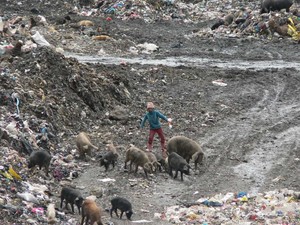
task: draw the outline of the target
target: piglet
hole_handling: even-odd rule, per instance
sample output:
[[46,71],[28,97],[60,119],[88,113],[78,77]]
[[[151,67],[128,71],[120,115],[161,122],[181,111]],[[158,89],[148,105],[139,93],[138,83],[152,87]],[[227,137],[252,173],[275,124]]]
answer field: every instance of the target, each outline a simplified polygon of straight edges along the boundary
[[89,137],[87,133],[83,132],[80,132],[76,138],[75,140],[76,144],[79,154],[82,159],[86,157],[86,153],[89,156],[91,156],[91,152],[93,148],[94,149],[98,150],[98,147],[92,144]]
[[63,187],[61,191],[61,202],[60,206],[62,209],[63,202],[65,199],[65,205],[67,209],[69,202],[71,205],[72,211],[74,214],[74,203],[77,207],[80,214],[80,209],[82,205],[83,199],[82,195],[81,194],[78,190],[68,187]]
[[48,151],[42,150],[36,150],[38,151],[33,151],[30,155],[28,163],[28,168],[32,168],[36,166],[37,164],[39,167],[40,170],[43,166],[45,168],[45,172],[48,177],[49,168],[51,159],[52,158]]
[[47,214],[48,224],[55,224],[57,222],[56,219],[55,205],[54,203],[50,203],[47,208]]
[[174,178],[175,179],[177,178],[178,172],[179,170],[181,173],[181,181],[183,181],[183,174],[189,175],[189,169],[191,168],[189,164],[187,163],[185,159],[176,153],[174,152],[172,152],[168,157],[167,161],[168,159],[169,173],[172,178],[173,176],[172,170],[174,169],[176,172]]
[[105,155],[104,154],[100,160],[100,166],[104,166],[105,167],[105,171],[107,171],[109,167],[109,165],[112,165],[113,167],[114,168],[117,161],[119,155],[118,154],[111,151],[107,152]]
[[112,218],[112,212],[114,211],[117,217],[119,217],[117,212],[118,208],[121,212],[120,217],[121,220],[124,212],[125,212],[127,219],[130,220],[133,213],[132,209],[132,205],[131,204],[127,199],[120,197],[116,197],[111,200],[112,209],[111,207],[110,211],[110,215]]
[[101,220],[101,208],[97,206],[96,202],[94,200],[90,199],[85,199],[82,205],[82,216],[81,225],[83,225],[85,219],[85,225],[92,224],[90,225],[94,225],[95,223],[98,225],[103,225],[102,221]]

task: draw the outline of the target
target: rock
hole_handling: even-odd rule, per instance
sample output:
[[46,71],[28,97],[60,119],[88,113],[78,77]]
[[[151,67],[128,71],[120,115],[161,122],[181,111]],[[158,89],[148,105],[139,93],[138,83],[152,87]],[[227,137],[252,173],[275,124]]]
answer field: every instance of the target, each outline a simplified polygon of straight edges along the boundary
[[101,198],[103,195],[103,189],[100,187],[94,187],[91,191],[90,193],[98,198]]
[[116,106],[109,114],[109,119],[111,120],[124,121],[128,121],[129,119],[129,110],[124,107],[126,106]]

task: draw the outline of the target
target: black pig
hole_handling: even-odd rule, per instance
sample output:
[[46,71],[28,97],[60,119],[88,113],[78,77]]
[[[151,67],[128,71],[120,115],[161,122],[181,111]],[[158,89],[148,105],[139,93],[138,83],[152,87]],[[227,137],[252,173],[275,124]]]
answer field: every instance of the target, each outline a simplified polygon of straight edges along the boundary
[[130,220],[133,213],[132,209],[132,205],[131,204],[127,199],[119,197],[116,197],[111,200],[112,209],[111,207],[110,211],[110,215],[112,218],[112,212],[114,211],[117,217],[119,217],[117,212],[118,208],[121,212],[120,217],[121,220],[124,212],[125,212],[127,219]]
[[289,12],[289,9],[293,3],[293,1],[291,0],[263,0],[261,6],[261,13],[269,13],[270,11],[274,11],[278,10],[279,11],[282,9],[286,9],[287,12]]
[[43,166],[45,168],[45,172],[48,177],[48,175],[50,163],[52,157],[51,156],[47,151],[43,150],[36,150],[38,151],[33,151],[30,155],[28,163],[28,168],[32,168],[36,166],[37,164],[39,167],[40,170]]
[[67,208],[69,202],[71,205],[72,211],[74,214],[74,203],[77,207],[80,214],[80,209],[82,206],[83,201],[83,197],[82,197],[80,192],[78,190],[68,187],[63,187],[61,191],[61,202],[60,206],[62,209],[63,202],[65,199],[65,207]]
[[204,157],[204,153],[202,150],[201,146],[195,141],[191,139],[184,136],[175,136],[170,139],[169,140],[167,144],[167,149],[168,153],[175,152],[184,158],[187,162],[188,163],[189,163],[191,159],[193,161],[195,165],[195,169],[197,169],[197,164],[203,164]]
[[174,178],[174,179],[177,178],[178,172],[179,170],[181,173],[181,181],[183,181],[183,173],[187,175],[189,175],[189,169],[191,168],[189,164],[187,163],[185,159],[176,153],[175,152],[171,152],[173,153],[170,153],[167,160],[168,160],[169,172],[170,176],[173,177],[172,169],[173,171],[173,168],[176,172]]
[[115,164],[118,158],[118,154],[111,151],[108,152],[103,156],[102,157],[100,160],[100,166],[104,166],[105,167],[105,171],[107,171],[109,167],[109,166],[111,163],[114,169],[115,165]]

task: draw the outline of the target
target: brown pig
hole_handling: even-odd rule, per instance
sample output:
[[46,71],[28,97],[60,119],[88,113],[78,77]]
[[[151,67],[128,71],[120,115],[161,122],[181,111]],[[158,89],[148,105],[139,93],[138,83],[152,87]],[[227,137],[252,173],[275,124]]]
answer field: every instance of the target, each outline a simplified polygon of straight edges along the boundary
[[84,158],[86,154],[90,156],[91,156],[91,149],[93,148],[97,150],[99,148],[92,144],[86,132],[80,132],[76,138],[76,146],[77,146],[80,157],[80,158]]
[[96,202],[91,199],[85,199],[82,205],[82,216],[81,225],[83,225],[85,219],[85,225],[92,224],[90,225],[94,225],[94,223],[97,223],[97,225],[103,225],[102,221],[101,220],[101,209],[97,206]]
[[135,145],[130,145],[130,146],[126,151],[125,165],[124,167],[126,170],[127,162],[131,161],[130,162],[130,170],[131,172],[132,164],[134,164],[136,165],[135,172],[136,174],[139,166],[143,168],[146,178],[148,178],[148,172],[149,174],[152,170],[152,164],[149,159],[146,153],[140,149],[134,146]]
[[106,145],[109,151],[113,152],[114,154],[118,154],[118,153],[114,144],[113,143],[112,141],[111,143],[110,143]]
[[159,170],[161,171],[161,165],[158,161],[155,154],[151,152],[147,151],[145,151],[146,154],[148,158],[152,164],[152,167],[153,171],[157,172],[155,171]]
[[162,171],[162,167],[165,171],[166,173],[168,170],[168,166],[166,161],[167,160],[163,158],[161,154],[157,153],[155,153],[156,158],[160,166],[158,168],[161,173]]
[[193,140],[188,138],[184,136],[174,136],[168,141],[167,146],[167,150],[169,154],[173,152],[175,152],[181,156],[189,163],[191,159],[195,164],[195,169],[197,169],[197,164],[203,164],[204,156],[204,154],[199,144]]

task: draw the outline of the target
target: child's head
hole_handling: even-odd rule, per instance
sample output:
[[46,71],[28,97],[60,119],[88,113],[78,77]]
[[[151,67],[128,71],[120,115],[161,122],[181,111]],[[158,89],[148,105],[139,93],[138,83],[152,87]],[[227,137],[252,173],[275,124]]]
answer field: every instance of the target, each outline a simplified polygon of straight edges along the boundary
[[148,102],[147,105],[147,110],[150,111],[151,111],[155,108],[153,103],[152,102]]

